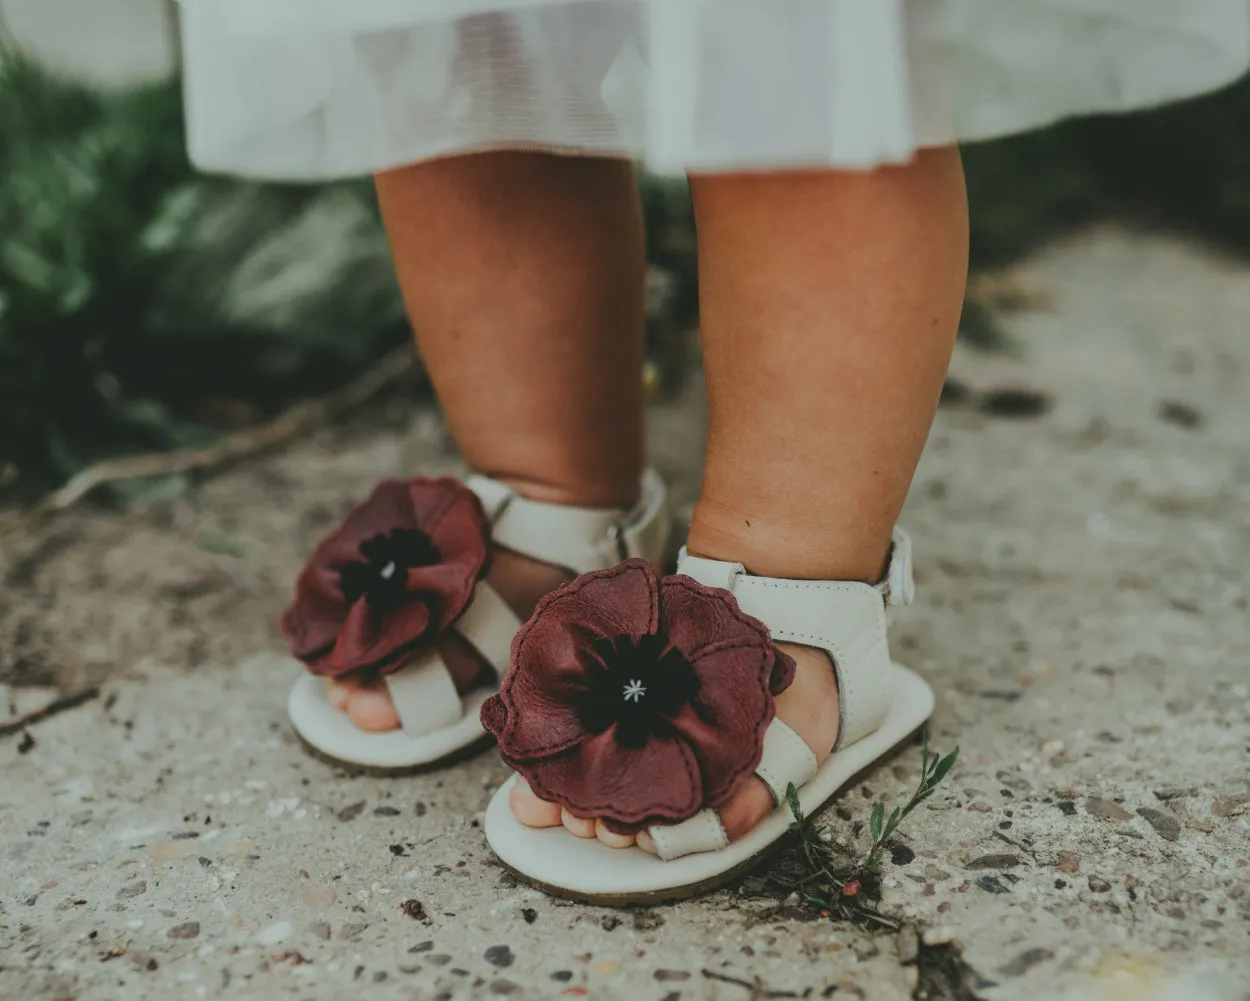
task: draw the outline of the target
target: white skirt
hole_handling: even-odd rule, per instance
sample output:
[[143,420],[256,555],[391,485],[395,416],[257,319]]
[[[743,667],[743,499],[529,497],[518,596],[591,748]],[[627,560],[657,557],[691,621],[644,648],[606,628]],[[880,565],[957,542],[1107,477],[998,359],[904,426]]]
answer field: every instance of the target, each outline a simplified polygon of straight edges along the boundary
[[182,0],[185,88],[191,156],[203,170],[293,180],[346,177],[467,151],[513,148],[634,157],[660,173],[828,165],[857,169],[906,160],[919,147],[1001,136],[1083,113],[1124,111],[1192,95],[1229,83],[1250,68],[1250,0],[454,0]]

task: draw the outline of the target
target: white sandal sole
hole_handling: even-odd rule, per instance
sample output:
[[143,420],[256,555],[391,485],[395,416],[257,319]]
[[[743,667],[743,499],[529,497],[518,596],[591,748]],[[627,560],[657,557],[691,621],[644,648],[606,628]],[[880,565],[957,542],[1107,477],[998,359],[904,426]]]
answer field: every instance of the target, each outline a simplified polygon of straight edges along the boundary
[[[747,835],[724,848],[664,861],[637,848],[611,849],[595,839],[578,839],[561,827],[540,829],[525,827],[512,815],[508,796],[516,780],[515,775],[491,798],[484,824],[487,841],[501,861],[519,877],[554,896],[600,905],[656,904],[681,899],[726,885],[780,845],[789,831],[793,818],[787,805],[776,807]],[[924,724],[934,709],[934,695],[928,683],[910,669],[893,664],[891,705],[884,721],[873,733],[831,755],[797,794],[805,815],[814,814],[851,780],[899,745]]]
[[462,697],[463,717],[454,724],[419,737],[411,737],[401,729],[382,732],[360,730],[345,713],[335,707],[326,699],[326,679],[305,674],[297,680],[288,698],[288,714],[292,725],[302,742],[315,754],[349,771],[383,774],[403,774],[441,766],[477,749],[492,740],[480,723],[481,704],[498,689],[494,686],[482,687]]

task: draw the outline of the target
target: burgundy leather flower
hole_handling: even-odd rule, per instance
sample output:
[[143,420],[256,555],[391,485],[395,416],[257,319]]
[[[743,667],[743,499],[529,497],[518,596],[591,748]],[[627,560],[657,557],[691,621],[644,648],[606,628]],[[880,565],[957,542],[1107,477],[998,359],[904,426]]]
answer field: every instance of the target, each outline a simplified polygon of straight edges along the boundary
[[368,498],[351,512],[340,527],[321,542],[297,579],[294,601],[281,617],[280,627],[292,651],[314,674],[335,676],[362,671],[383,674],[402,666],[416,646],[437,636],[459,617],[471,600],[477,580],[485,573],[489,550],[489,524],[477,496],[456,479],[383,480]]
[[514,641],[511,668],[498,693],[482,706],[482,724],[497,738],[503,758],[526,779],[539,797],[560,804],[577,816],[602,818],[611,829],[630,834],[656,822],[679,823],[702,809],[724,807],[739,782],[760,764],[764,732],[774,715],[774,697],[793,681],[794,662],[773,643],[766,626],[742,612],[730,592],[706,587],[683,575],[658,579],[646,560],[631,559],[610,569],[584,575],[545,598]]

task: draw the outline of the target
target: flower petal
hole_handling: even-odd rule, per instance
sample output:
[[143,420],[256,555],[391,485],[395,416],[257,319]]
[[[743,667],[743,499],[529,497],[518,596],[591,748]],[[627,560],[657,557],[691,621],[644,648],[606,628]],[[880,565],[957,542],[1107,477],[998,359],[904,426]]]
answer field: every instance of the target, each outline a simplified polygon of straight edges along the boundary
[[754,771],[762,757],[764,732],[774,718],[775,709],[770,686],[776,650],[751,643],[735,645],[731,642],[717,647],[707,647],[692,666],[699,680],[699,689],[693,701],[669,722],[686,741],[699,764],[707,807],[716,808],[724,806],[740,783]]
[[684,575],[670,575],[661,581],[663,629],[670,640],[690,662],[696,659],[704,648],[729,642],[751,644],[766,647],[773,646],[768,628],[758,620],[742,611],[732,593],[722,588],[707,587]]
[[360,599],[352,605],[343,623],[336,643],[324,662],[319,662],[319,673],[337,676],[353,671],[393,669],[403,662],[400,655],[412,649],[428,636],[431,623],[430,609],[421,601],[411,602],[380,619],[370,607],[367,599]]
[[578,817],[610,820],[615,829],[642,827],[655,822],[677,823],[694,815],[704,804],[698,764],[683,740],[675,735],[651,738],[643,747],[633,748],[618,744],[612,728],[600,734],[588,736],[576,750],[539,762],[514,765],[541,799],[560,804]]
[[348,606],[338,585],[338,574],[319,564],[309,563],[296,580],[294,601],[281,615],[279,627],[295,657],[306,662],[323,654],[333,647]]
[[531,760],[558,754],[575,745],[586,732],[578,713],[578,701],[588,687],[589,672],[602,668],[593,646],[600,640],[623,635],[639,636],[655,632],[658,625],[658,580],[646,560],[632,559],[607,570],[584,575],[545,597],[513,642],[512,665],[501,686],[501,698],[507,711],[507,724],[498,736],[502,754],[513,760]]

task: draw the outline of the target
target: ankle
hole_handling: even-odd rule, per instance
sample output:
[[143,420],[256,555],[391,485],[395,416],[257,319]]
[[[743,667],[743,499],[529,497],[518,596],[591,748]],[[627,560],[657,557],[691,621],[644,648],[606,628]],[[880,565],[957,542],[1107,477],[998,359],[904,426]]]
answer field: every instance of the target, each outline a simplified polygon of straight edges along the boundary
[[691,555],[743,564],[747,572],[761,576],[791,579],[859,581],[876,585],[884,575],[890,544],[890,529],[839,530],[828,523],[833,519],[792,519],[726,505],[704,495],[697,504],[690,526],[687,548]]

